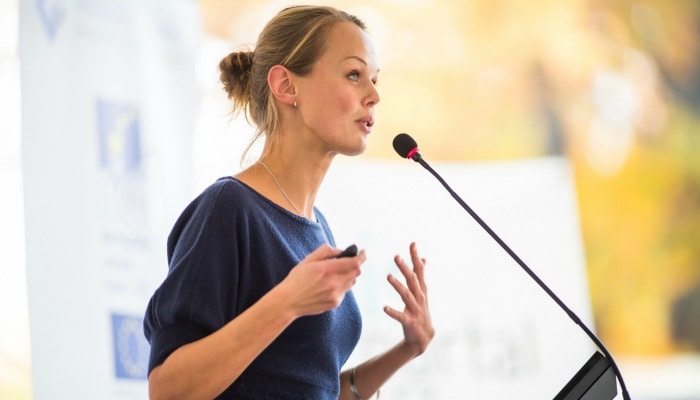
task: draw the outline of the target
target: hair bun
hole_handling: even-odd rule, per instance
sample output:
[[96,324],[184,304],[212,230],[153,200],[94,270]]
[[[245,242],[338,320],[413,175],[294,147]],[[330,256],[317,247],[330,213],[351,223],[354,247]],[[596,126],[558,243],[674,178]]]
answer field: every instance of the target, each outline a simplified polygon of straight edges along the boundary
[[248,103],[249,98],[250,74],[253,64],[254,53],[248,50],[232,52],[222,59],[219,64],[220,74],[220,79],[229,98],[233,100],[235,104],[244,105]]

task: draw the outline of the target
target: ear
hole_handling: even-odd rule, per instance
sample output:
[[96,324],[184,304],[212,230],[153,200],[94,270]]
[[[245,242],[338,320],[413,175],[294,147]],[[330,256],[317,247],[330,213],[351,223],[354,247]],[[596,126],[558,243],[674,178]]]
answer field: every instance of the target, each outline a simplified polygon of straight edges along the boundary
[[275,65],[269,69],[267,80],[271,91],[275,98],[284,104],[293,105],[295,101],[296,90],[292,81],[294,77],[290,70],[281,65]]

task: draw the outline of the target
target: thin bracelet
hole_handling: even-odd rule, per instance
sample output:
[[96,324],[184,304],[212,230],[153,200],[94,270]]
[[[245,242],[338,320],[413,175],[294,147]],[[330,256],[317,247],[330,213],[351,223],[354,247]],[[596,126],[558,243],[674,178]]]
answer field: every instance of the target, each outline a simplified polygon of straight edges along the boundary
[[359,394],[355,385],[355,373],[356,367],[351,368],[350,377],[350,388],[355,400],[362,400],[362,399]]

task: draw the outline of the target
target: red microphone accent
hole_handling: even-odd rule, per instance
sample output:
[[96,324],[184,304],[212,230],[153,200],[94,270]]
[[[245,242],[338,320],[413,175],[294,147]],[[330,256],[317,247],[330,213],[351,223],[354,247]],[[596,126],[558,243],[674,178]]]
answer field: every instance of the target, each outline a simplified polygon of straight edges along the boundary
[[408,159],[412,159],[413,155],[414,155],[419,152],[419,151],[418,147],[415,147],[409,152],[406,158]]

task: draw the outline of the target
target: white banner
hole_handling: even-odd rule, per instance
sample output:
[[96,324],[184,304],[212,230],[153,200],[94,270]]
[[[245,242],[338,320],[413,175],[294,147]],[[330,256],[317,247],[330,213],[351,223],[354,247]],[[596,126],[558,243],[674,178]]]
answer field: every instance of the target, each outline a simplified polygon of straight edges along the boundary
[[20,39],[24,186],[25,190],[27,268],[31,335],[33,396],[37,399],[145,399],[148,347],[142,332],[143,311],[154,288],[167,272],[164,245],[169,228],[191,196],[191,146],[197,97],[194,66],[197,41],[200,33],[198,3],[187,0],[164,1],[122,0],[23,0],[20,7]]
[[[319,196],[319,206],[329,220],[339,248],[354,243],[367,250],[368,259],[354,289],[364,318],[362,339],[347,365],[354,365],[387,349],[402,338],[401,326],[382,312],[384,304],[402,309],[400,300],[385,278],[388,273],[401,276],[393,262],[395,253],[409,260],[408,244],[416,240],[420,252],[428,261],[426,269],[432,315],[437,332],[434,342],[426,353],[396,374],[382,391],[382,399],[552,399],[594,352],[594,345],[587,336],[469,215],[426,169],[411,160],[395,161],[373,162],[338,159],[328,174],[327,183]],[[508,162],[465,164],[436,163],[432,165],[462,198],[541,279],[593,330],[592,318],[574,188],[569,164],[559,157]]]

